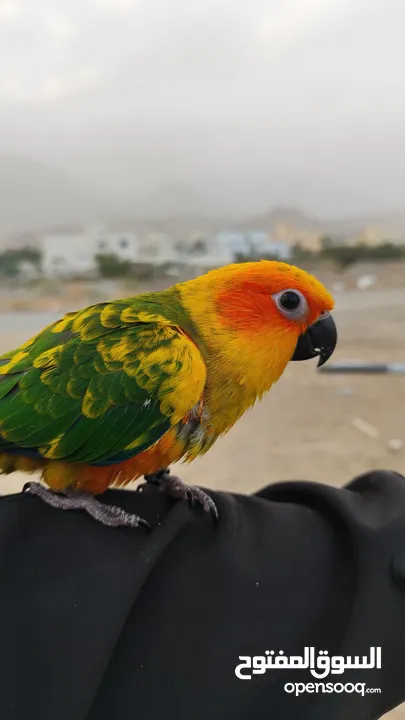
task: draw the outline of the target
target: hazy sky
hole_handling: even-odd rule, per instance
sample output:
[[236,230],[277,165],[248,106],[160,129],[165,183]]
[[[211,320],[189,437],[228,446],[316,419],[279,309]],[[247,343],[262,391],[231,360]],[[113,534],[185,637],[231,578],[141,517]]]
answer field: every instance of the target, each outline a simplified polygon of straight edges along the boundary
[[69,169],[111,195],[133,197],[151,194],[168,185],[174,185],[173,194],[182,196],[182,187],[190,187],[195,194],[195,203],[217,210],[253,212],[281,203],[298,205],[323,215],[405,208],[405,0],[0,0],[0,152],[16,153]]

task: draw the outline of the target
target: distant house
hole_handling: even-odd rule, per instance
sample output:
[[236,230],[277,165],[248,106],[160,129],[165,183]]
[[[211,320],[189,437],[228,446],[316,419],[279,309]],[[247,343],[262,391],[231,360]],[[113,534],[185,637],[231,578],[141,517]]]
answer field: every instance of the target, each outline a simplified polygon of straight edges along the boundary
[[248,231],[244,233],[244,236],[247,247],[250,249],[250,253],[254,256],[258,256],[266,255],[270,254],[269,248],[270,244],[270,239],[268,233],[264,231],[252,230],[254,231]]
[[125,260],[134,263],[139,261],[140,245],[138,239],[132,231],[126,232],[105,232],[97,233],[95,240],[95,254],[112,254],[116,256],[121,260]]
[[183,265],[193,269],[195,274],[200,274],[214,268],[230,264],[243,257],[255,258],[275,257],[285,260],[290,257],[291,251],[287,244],[281,241],[277,242],[271,241],[267,233],[260,231],[242,231],[228,230],[219,232],[211,238],[197,237],[186,247],[182,245],[180,253]]
[[230,250],[226,243],[218,242],[218,238],[197,238],[184,254],[183,264],[193,268],[196,274],[202,273],[210,269],[232,263],[234,259],[234,255]]
[[292,253],[292,249],[286,242],[282,241],[276,241],[270,240],[266,247],[266,253],[268,257],[273,257],[278,259],[282,261],[287,261],[291,259]]
[[222,256],[224,259],[224,264],[228,264],[234,262],[237,256],[242,255],[248,255],[251,250],[244,232],[236,231],[221,231],[214,238],[213,245],[216,249],[217,254]]
[[50,277],[58,277],[65,278],[77,276],[90,276],[95,274],[97,270],[97,266],[95,258],[95,247],[92,234],[84,229],[73,231],[56,231],[43,235],[40,242],[42,253],[42,269],[45,276]]
[[218,255],[221,255],[225,261],[223,264],[234,262],[237,258],[241,256],[262,258],[269,257],[275,257],[281,260],[288,260],[291,255],[291,250],[287,243],[283,241],[275,241],[270,238],[267,232],[263,231],[254,230],[252,231],[223,231],[217,234],[214,241],[217,248]]
[[126,260],[130,262],[136,262],[139,254],[139,243],[133,232],[108,232],[96,227],[86,228],[67,231],[57,230],[42,236],[40,243],[42,254],[42,269],[45,276],[50,277],[73,277],[94,276],[98,273],[97,254],[111,254],[116,256],[121,260]]
[[172,236],[167,233],[159,231],[151,231],[144,234],[139,246],[139,253],[137,262],[152,265],[157,267],[162,266],[181,264],[180,253],[176,243]]

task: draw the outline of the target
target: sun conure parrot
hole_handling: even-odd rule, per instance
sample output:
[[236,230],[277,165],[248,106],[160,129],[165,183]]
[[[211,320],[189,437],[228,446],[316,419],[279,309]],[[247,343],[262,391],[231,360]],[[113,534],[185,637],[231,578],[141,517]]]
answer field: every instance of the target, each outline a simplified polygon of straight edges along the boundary
[[28,483],[26,489],[59,508],[82,508],[105,524],[138,526],[144,520],[98,501],[93,497],[114,485],[122,486],[143,476],[176,497],[186,497],[217,513],[212,499],[199,488],[190,488],[168,473],[170,464],[182,458],[187,462],[206,452],[280,377],[289,361],[319,356],[319,365],[330,357],[336,344],[336,328],[330,313],[334,300],[320,282],[301,269],[280,262],[260,261],[223,267],[163,291],[98,304],[68,314],[13,351],[0,357],[0,473],[40,471],[50,490],[38,483]]

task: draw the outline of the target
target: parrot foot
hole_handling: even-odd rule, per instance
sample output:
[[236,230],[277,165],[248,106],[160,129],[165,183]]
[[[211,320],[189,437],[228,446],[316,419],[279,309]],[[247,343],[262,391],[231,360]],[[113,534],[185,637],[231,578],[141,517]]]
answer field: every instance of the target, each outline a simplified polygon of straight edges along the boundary
[[118,527],[131,527],[135,528],[141,526],[150,527],[146,521],[134,514],[128,513],[121,508],[104,504],[99,501],[92,495],[88,493],[80,491],[66,490],[62,492],[55,492],[46,488],[38,482],[27,482],[23,488],[23,492],[27,492],[38,497],[50,506],[64,510],[83,510],[100,523],[107,526]]
[[198,487],[186,485],[181,479],[176,476],[172,476],[169,469],[162,469],[155,473],[144,476],[147,485],[155,485],[160,490],[169,496],[178,499],[188,499],[192,506],[196,504],[201,505],[205,512],[212,512],[215,518],[218,519],[218,511],[215,503],[210,496]]

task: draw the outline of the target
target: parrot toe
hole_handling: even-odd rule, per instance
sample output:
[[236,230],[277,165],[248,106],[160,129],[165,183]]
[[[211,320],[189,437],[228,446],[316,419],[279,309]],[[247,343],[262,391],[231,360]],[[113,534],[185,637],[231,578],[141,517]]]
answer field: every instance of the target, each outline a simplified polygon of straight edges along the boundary
[[[186,499],[190,501],[192,506],[196,504],[202,506],[205,512],[212,512],[215,518],[218,519],[218,511],[215,503],[211,497],[200,488],[186,485],[180,478],[170,474],[170,469],[162,469],[156,473],[144,476],[146,481],[146,487],[153,485],[170,497],[178,499]],[[141,486],[142,491],[145,486]]]
[[64,510],[83,510],[94,519],[104,525],[114,527],[131,527],[135,528],[141,526],[150,527],[148,523],[137,515],[129,513],[118,507],[105,504],[99,501],[91,494],[80,491],[73,491],[67,490],[62,493],[49,490],[39,483],[35,482],[29,482],[24,485],[23,492],[27,492],[38,497],[50,506]]
[[192,486],[185,486],[186,490],[186,495],[190,500],[192,505],[196,503],[201,505],[205,512],[213,512],[215,518],[218,519],[218,511],[215,503],[210,496],[198,487]]

